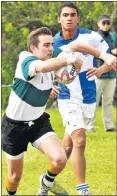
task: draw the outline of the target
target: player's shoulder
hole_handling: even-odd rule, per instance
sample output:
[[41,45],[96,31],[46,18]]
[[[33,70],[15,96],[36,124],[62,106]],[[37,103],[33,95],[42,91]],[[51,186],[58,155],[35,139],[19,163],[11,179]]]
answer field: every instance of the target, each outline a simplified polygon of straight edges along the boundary
[[77,33],[82,34],[91,34],[92,32],[92,30],[84,28],[79,27],[78,30],[79,28],[79,32]]
[[31,53],[27,51],[22,51],[19,55],[19,61],[22,62],[27,61],[40,60],[38,58]]
[[61,31],[57,33],[54,37],[54,47],[62,47],[60,46],[65,45],[66,41],[66,39],[65,41],[63,37],[62,36],[62,32]]
[[57,33],[54,35],[54,40],[60,40],[61,38],[61,31]]
[[28,57],[28,56],[32,56],[33,55],[29,52],[27,51],[24,51],[20,52],[19,56],[19,60],[22,59],[24,59]]
[[113,32],[110,31],[109,33],[112,40],[115,40],[113,41],[117,40],[117,34]]
[[110,34],[116,36],[117,36],[117,34],[114,32],[110,31]]
[[91,34],[96,35],[100,35],[95,31],[90,29],[84,28],[79,28],[79,33],[82,34],[90,34],[93,35]]

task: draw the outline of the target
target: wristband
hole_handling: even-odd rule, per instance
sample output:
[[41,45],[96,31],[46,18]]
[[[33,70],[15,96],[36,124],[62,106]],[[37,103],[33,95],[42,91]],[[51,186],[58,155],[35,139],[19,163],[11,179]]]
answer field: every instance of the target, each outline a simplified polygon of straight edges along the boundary
[[103,51],[103,53],[102,51],[99,57],[101,59],[105,62],[107,59],[109,55],[109,54]]
[[67,65],[74,64],[76,61],[76,55],[74,53],[70,53],[68,57],[67,58]]

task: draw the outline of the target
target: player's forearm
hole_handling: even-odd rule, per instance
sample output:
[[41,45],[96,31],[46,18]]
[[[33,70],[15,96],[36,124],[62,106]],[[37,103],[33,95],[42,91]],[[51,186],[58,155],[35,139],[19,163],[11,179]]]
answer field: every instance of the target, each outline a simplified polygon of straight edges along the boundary
[[71,49],[73,52],[77,51],[75,52],[87,53],[96,57],[103,60],[109,67],[110,68],[116,71],[117,71],[117,58],[113,55],[109,54],[105,51],[100,51],[94,47],[88,44],[86,44],[82,42],[78,43],[74,42],[75,43],[70,43],[68,46],[67,44],[65,48],[64,46],[64,51],[69,52]]
[[82,43],[73,43],[69,44],[70,47],[73,52],[77,51],[75,52],[87,53],[93,56],[98,57],[100,56],[101,52],[99,50],[92,46],[88,44]]
[[58,69],[67,65],[74,64],[76,62],[77,58],[77,56],[72,53],[67,56],[65,56],[59,57],[59,56],[56,58],[49,59],[44,61],[40,61],[39,63],[39,61],[35,64],[35,68],[36,72],[47,72],[54,71]]
[[99,68],[101,73],[101,74],[105,73],[111,70],[109,68],[106,64],[104,64]]
[[48,72],[53,71],[57,69],[66,65],[67,63],[67,59],[65,58],[60,59],[54,58],[50,59],[49,59],[45,61],[42,61],[36,64],[35,68],[36,70],[36,72]]

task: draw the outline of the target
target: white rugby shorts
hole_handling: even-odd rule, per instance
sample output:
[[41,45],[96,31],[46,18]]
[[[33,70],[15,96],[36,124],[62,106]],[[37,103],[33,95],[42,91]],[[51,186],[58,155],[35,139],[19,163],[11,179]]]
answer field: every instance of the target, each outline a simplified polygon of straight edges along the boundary
[[65,132],[66,132],[70,135],[76,130],[81,128],[85,129],[85,124],[86,126],[88,122],[94,115],[96,104],[97,103],[89,104],[85,104],[79,103],[75,101],[71,100],[63,100],[59,99],[58,101],[58,105],[59,111],[61,115],[63,121],[63,125],[66,127]]
[[83,128],[85,129],[84,117],[83,114],[82,103],[79,103],[72,100],[65,100],[67,99],[63,100],[59,99],[58,102],[58,106],[61,116],[62,116],[63,124],[66,128],[65,130],[69,135],[73,134],[71,133],[78,129]]
[[88,124],[92,118],[94,118],[96,110],[96,101],[95,103],[87,104],[83,104],[83,113],[84,115],[85,127],[89,126],[88,125]]

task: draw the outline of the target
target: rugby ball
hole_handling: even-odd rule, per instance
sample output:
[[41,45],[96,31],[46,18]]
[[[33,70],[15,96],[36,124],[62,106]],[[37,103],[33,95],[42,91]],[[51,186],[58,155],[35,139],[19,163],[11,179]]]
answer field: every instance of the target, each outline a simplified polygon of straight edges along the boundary
[[[75,66],[73,64],[69,64],[71,65],[68,65],[64,67],[62,67],[55,71],[55,76],[57,81],[63,83],[64,84],[68,84],[72,82],[76,77],[78,73],[76,70]],[[66,52],[61,52],[58,57],[61,57],[62,59],[63,54],[65,56],[69,54],[67,53],[66,55]]]
[[62,83],[65,84],[69,84],[70,83],[76,78],[77,74],[76,69],[74,65],[68,65],[59,69],[55,72],[55,76],[57,81]]

